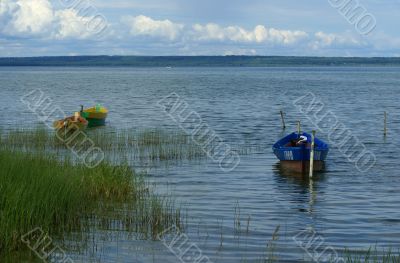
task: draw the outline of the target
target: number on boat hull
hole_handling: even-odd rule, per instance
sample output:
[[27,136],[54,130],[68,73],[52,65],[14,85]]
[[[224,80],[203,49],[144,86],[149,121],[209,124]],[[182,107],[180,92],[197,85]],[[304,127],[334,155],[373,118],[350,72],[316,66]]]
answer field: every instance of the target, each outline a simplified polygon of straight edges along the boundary
[[293,152],[291,151],[284,151],[284,154],[285,160],[293,160],[294,159],[293,156]]

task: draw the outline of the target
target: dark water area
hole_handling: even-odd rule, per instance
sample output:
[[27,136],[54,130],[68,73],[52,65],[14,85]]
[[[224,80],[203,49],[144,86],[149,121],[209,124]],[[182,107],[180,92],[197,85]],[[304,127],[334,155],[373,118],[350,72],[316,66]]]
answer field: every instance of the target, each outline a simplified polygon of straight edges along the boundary
[[[239,165],[233,171],[225,172],[212,160],[186,161],[176,165],[153,167],[149,169],[148,179],[156,184],[159,192],[172,194],[188,215],[186,235],[213,262],[259,262],[266,257],[273,257],[282,262],[311,261],[310,257],[293,238],[305,231],[316,233],[323,241],[323,248],[331,247],[338,252],[348,249],[366,249],[376,245],[380,248],[391,248],[396,252],[400,247],[400,192],[399,157],[400,107],[398,95],[400,91],[400,67],[329,67],[223,68],[64,68],[29,67],[20,68],[2,67],[0,71],[0,127],[5,130],[17,127],[28,127],[38,122],[38,118],[19,100],[26,94],[38,88],[51,99],[53,107],[58,107],[71,114],[79,109],[79,105],[91,106],[100,103],[110,109],[107,126],[119,129],[134,128],[153,128],[179,129],[178,124],[156,103],[173,92],[203,119],[228,145],[247,144],[257,146],[258,151],[241,156]],[[273,143],[285,134],[296,130],[296,121],[301,119],[303,131],[318,129],[310,117],[296,107],[296,100],[311,93],[322,102],[325,111],[330,111],[376,158],[376,164],[365,172],[361,172],[336,145],[332,145],[326,163],[325,171],[316,175],[313,180],[295,176],[282,170],[271,148]],[[75,262],[179,262],[176,256],[160,241],[146,241],[134,239],[131,235],[112,229],[104,229],[93,234],[92,240],[96,245],[83,253],[68,252]],[[320,129],[316,136],[330,144],[329,130]],[[388,111],[388,135],[383,137],[383,112]],[[282,131],[279,110],[284,110],[287,129]]]

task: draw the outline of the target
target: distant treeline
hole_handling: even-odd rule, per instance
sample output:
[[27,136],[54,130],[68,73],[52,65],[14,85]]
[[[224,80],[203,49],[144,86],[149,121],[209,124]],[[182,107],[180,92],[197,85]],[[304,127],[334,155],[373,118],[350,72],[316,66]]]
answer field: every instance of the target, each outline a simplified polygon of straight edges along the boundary
[[259,67],[282,66],[400,66],[400,57],[377,57],[373,58],[357,57],[307,57],[273,56],[58,56],[56,57],[8,57],[0,58],[0,66],[93,66],[138,67]]

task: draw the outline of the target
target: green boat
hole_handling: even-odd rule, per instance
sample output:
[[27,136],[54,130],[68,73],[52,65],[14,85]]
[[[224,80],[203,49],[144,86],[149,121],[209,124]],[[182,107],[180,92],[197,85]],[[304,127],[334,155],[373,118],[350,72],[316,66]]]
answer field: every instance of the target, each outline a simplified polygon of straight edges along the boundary
[[91,127],[104,126],[105,124],[108,113],[108,109],[102,106],[98,105],[95,106],[90,108],[84,109],[83,110],[83,105],[81,111],[81,116],[85,118],[88,122],[88,127],[90,128]]

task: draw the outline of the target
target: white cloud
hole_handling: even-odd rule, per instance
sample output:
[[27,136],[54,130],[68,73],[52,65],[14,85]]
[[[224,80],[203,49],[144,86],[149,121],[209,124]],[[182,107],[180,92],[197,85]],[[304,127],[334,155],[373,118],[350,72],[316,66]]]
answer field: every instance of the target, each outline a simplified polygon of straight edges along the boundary
[[294,44],[302,40],[304,40],[308,38],[308,34],[306,32],[302,31],[279,30],[272,28],[267,32],[269,32],[268,36],[271,41],[275,43],[282,43],[287,45],[292,44]]
[[353,46],[355,47],[367,44],[359,38],[349,33],[342,34],[338,34],[326,33],[320,31],[320,32],[315,33],[314,38],[314,39],[310,44],[310,45],[314,50],[329,47],[339,47],[337,46],[346,47]]
[[226,41],[242,43],[264,43],[290,45],[307,38],[308,34],[306,32],[302,31],[279,30],[272,28],[267,29],[264,25],[257,25],[254,29],[249,31],[239,26],[234,26],[222,27],[218,24],[210,23],[204,25],[198,24],[194,24],[192,28],[184,29],[184,25],[167,20],[158,20],[142,15],[134,17],[131,16],[123,18],[123,22],[128,25],[130,34],[134,36],[144,36],[157,37],[173,41],[180,40],[181,35],[185,41],[195,42],[208,41]]
[[225,33],[222,28],[218,25],[216,24],[210,23],[205,26],[203,26],[199,24],[194,24],[193,28],[195,35],[194,37],[198,40],[218,40],[222,41],[226,39]]
[[142,35],[145,36],[158,37],[166,39],[172,41],[177,39],[180,35],[184,27],[182,24],[174,23],[169,20],[155,20],[149,17],[142,15],[134,17],[130,16],[123,18],[123,22],[129,26],[130,34],[134,36],[138,36]]
[[194,39],[204,41],[204,40],[211,41],[229,41],[247,43],[268,43],[288,45],[293,44],[308,37],[308,33],[302,31],[279,30],[272,28],[269,29],[262,25],[257,25],[252,31],[248,31],[238,26],[234,26],[222,27],[216,24],[210,23],[205,25],[195,24],[193,27],[193,35]]
[[52,29],[54,18],[54,13],[51,5],[48,0],[0,0],[0,31],[4,34],[15,36],[32,36],[45,34],[51,31]]
[[77,10],[71,9],[55,11],[55,16],[57,20],[57,29],[53,35],[56,39],[64,39],[68,38],[79,39],[87,39],[92,37],[101,32],[102,29],[106,28],[107,24],[100,24],[102,23],[106,23],[105,20],[101,20],[101,17],[91,16],[80,16]]
[[101,30],[107,26],[105,19],[99,14],[95,13],[95,9],[88,8],[80,11],[84,12],[93,11],[90,15],[83,16],[79,14],[79,10],[69,9],[54,10],[49,0],[0,0],[0,33],[7,36],[30,37],[53,39],[62,39],[67,38],[82,39],[86,39],[98,34]]

